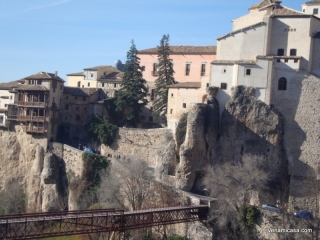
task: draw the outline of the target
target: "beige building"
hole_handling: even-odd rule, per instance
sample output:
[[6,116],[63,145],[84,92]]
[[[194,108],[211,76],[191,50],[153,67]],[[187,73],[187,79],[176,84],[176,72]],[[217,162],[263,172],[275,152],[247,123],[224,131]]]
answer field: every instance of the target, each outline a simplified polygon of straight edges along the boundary
[[201,82],[186,82],[174,84],[168,86],[168,94],[167,117],[167,124],[169,129],[175,130],[179,120],[183,113],[188,112],[189,108],[195,103],[204,103],[207,96],[206,89],[209,85],[209,77],[203,77]]
[[[315,15],[305,13],[291,9],[281,5],[281,1],[269,0],[265,0],[256,4],[249,8],[249,14],[233,20],[233,31],[217,39],[218,40],[217,51],[217,59],[211,62],[211,78],[210,85],[221,87],[217,97],[220,104],[220,110],[222,114],[225,103],[229,100],[232,86],[241,85],[252,86],[256,88],[256,97],[268,104],[272,104],[272,98],[274,98],[274,94],[281,94],[289,87],[291,75],[297,72],[305,72],[319,75],[320,57],[319,32],[320,32],[320,19]],[[314,7],[320,5],[319,1],[313,1],[303,5],[306,13],[312,5]],[[273,92],[273,86],[277,86],[279,91]]]
[[10,84],[10,90],[8,90],[10,94],[14,94],[14,97],[8,97],[15,101],[8,103],[7,116],[7,125],[23,124],[23,128],[27,133],[44,135],[49,140],[56,140],[57,130],[60,119],[59,113],[62,102],[62,97],[64,80],[59,77],[56,72],[55,74],[43,72],[38,73],[30,76],[18,81],[7,83],[8,88]]
[[120,89],[121,81],[123,74],[123,72],[114,67],[103,65],[105,66],[100,66],[88,68],[85,68],[83,72],[74,73],[70,74],[67,74],[67,86],[71,87],[88,88],[99,88],[103,89],[107,93],[109,97],[114,97],[115,91]]

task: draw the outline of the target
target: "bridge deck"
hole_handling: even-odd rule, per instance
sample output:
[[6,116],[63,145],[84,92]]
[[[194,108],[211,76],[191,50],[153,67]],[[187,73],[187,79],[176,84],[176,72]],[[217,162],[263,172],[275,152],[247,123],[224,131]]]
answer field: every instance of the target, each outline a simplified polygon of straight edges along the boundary
[[111,209],[106,209],[87,211],[58,212],[52,213],[40,213],[16,215],[0,216],[0,239],[32,239],[66,235],[80,234],[98,232],[120,232],[131,229],[148,227],[194,221],[206,220],[208,215],[208,206],[183,206],[179,207],[171,207],[152,209],[124,212],[123,210]]

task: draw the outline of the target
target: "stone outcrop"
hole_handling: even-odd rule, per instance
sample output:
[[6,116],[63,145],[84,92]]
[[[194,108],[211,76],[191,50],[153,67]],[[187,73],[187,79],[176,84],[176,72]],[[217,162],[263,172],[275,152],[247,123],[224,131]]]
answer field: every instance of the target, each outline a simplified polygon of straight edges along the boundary
[[189,191],[193,187],[198,173],[202,171],[206,165],[210,162],[213,152],[219,127],[219,106],[215,97],[218,91],[218,88],[207,88],[208,95],[207,100],[207,104],[196,104],[192,105],[188,113],[187,117],[186,136],[179,150],[180,162],[176,171],[176,187],[183,190]]

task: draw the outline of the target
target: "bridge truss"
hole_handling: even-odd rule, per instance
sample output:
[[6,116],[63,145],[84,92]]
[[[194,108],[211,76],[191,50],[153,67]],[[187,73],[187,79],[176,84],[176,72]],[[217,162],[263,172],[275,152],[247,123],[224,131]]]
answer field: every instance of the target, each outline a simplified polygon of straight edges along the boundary
[[68,235],[74,235],[101,232],[123,232],[127,230],[173,224],[186,222],[206,220],[208,215],[209,207],[202,205],[200,206],[195,206],[173,207],[134,211],[124,212],[123,210],[111,209],[61,212],[39,213],[16,215],[12,215],[0,216],[0,239],[35,239],[49,237]]

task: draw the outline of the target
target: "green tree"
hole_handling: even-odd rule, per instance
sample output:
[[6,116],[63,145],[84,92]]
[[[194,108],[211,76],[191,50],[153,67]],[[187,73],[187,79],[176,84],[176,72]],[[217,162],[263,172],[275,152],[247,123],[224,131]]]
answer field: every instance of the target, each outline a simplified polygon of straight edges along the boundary
[[124,74],[121,85],[121,89],[117,93],[115,102],[116,106],[116,111],[124,113],[124,122],[130,126],[135,127],[139,121],[140,114],[143,108],[148,102],[146,98],[148,90],[146,84],[146,80],[143,79],[142,74],[142,70],[140,66],[140,59],[137,55],[137,50],[133,40],[132,39],[132,44],[130,49],[127,53],[127,60],[125,65]]
[[118,127],[109,122],[109,120],[105,117],[101,117],[97,115],[93,115],[89,121],[87,125],[88,125],[88,132],[89,138],[93,141],[98,141],[103,144],[109,145],[113,142],[117,132],[118,128]]
[[167,110],[167,106],[168,92],[167,86],[176,83],[173,76],[174,72],[172,64],[172,59],[170,59],[169,35],[164,35],[160,42],[160,46],[158,46],[158,60],[157,71],[158,77],[155,82],[156,84],[155,92],[156,96],[153,106],[154,109],[153,116],[156,120],[159,117],[166,119]]

